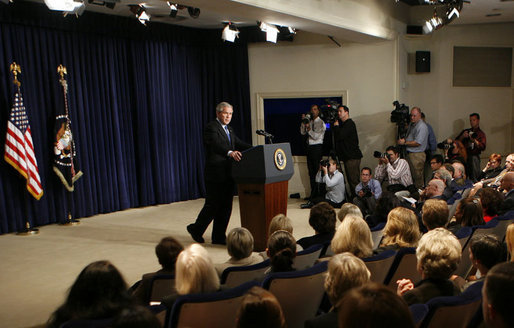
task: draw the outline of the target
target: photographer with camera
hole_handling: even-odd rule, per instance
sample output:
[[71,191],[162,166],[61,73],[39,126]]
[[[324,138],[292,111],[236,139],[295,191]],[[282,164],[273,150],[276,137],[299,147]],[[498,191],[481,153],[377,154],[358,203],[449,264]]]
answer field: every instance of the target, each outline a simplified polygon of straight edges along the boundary
[[394,146],[389,146],[386,150],[385,154],[375,151],[373,156],[377,158],[379,163],[375,170],[375,179],[381,182],[387,177],[388,185],[387,190],[394,193],[397,197],[408,196],[411,194],[408,190],[409,186],[413,185],[413,182],[409,166],[406,160],[400,158],[398,149]]
[[428,128],[424,121],[421,118],[421,110],[417,107],[413,107],[410,114],[411,123],[410,124],[405,138],[399,138],[396,144],[406,146],[407,157],[416,188],[421,189],[424,184],[424,166],[426,158],[425,150],[427,149],[428,139]]
[[311,200],[306,203],[301,205],[301,209],[310,208],[317,203],[324,202],[328,202],[333,208],[340,208],[344,201],[345,187],[345,183],[343,174],[337,170],[337,161],[331,157],[329,159],[320,161],[318,170],[315,181],[325,185],[326,192],[324,195],[320,195],[311,198]]
[[363,156],[359,146],[359,141],[355,123],[350,117],[348,107],[341,104],[338,108],[338,120],[335,121],[333,125],[334,129],[333,130],[335,142],[335,148],[339,159],[343,162],[346,175],[350,186],[351,198],[355,197],[355,188],[359,182],[360,168],[360,161]]
[[309,199],[314,197],[317,195],[315,178],[322,155],[323,141],[326,128],[325,123],[319,116],[320,112],[318,105],[312,105],[311,108],[310,113],[302,115],[302,120],[300,128],[301,135],[307,135],[307,164],[310,181],[311,192]]
[[372,173],[371,168],[367,167],[361,168],[361,182],[357,185],[355,189],[356,195],[353,199],[353,203],[359,207],[364,217],[374,213],[376,205],[376,201],[380,196],[382,194],[382,190],[380,182],[372,178]]
[[479,126],[480,120],[480,115],[477,113],[471,113],[469,117],[471,128],[464,130],[455,138],[463,143],[467,151],[468,159],[467,157],[466,169],[468,173],[468,178],[475,182],[479,180],[478,178],[480,174],[481,170],[480,165],[480,155],[482,151],[486,149],[486,137],[485,133],[481,130]]

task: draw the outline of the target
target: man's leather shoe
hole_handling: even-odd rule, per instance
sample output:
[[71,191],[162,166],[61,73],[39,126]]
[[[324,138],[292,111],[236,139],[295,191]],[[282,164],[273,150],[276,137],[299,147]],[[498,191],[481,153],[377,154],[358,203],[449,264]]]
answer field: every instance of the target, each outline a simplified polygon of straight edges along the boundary
[[225,245],[226,245],[226,241],[213,240],[212,243],[212,244]]
[[302,204],[301,205],[301,209],[307,209],[312,208],[314,204],[313,203],[309,201],[309,202]]
[[187,226],[187,230],[190,234],[192,238],[192,239],[198,243],[205,243],[204,238],[195,231],[194,224],[191,224]]

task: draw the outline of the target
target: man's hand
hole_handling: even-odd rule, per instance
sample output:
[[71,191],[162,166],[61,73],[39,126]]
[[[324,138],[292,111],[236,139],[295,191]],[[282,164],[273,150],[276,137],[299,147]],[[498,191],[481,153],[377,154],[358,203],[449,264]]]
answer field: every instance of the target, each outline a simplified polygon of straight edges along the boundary
[[461,136],[462,139],[469,138],[469,131],[467,130],[463,132]]
[[402,138],[398,140],[397,143],[397,144],[401,145],[405,145],[406,143],[405,139],[403,138]]
[[382,158],[379,158],[379,164],[386,164],[388,163],[388,159],[384,157],[380,157]]
[[332,124],[335,126],[339,126],[339,120],[337,120]]
[[326,175],[328,174],[328,170],[326,166],[322,166],[323,173]]
[[363,190],[361,190],[358,192],[358,196],[360,197],[364,197],[365,194]]
[[235,160],[236,161],[240,161],[242,159],[242,155],[241,152],[237,151],[232,151],[229,156]]
[[408,291],[413,289],[414,287],[414,285],[410,279],[401,279],[396,282],[398,285],[397,289],[397,293],[400,297]]

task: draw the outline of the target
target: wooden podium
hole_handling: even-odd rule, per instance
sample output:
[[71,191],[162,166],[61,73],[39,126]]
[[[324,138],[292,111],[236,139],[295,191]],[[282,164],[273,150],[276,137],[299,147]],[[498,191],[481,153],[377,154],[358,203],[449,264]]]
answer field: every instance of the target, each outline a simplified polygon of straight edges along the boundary
[[287,215],[288,181],[294,173],[294,166],[289,143],[282,143],[278,144],[260,145],[244,151],[242,161],[233,163],[232,174],[238,185],[238,190],[240,209],[241,225],[249,230],[254,238],[254,251],[264,251],[267,246],[267,233],[270,221],[276,215],[281,213]]

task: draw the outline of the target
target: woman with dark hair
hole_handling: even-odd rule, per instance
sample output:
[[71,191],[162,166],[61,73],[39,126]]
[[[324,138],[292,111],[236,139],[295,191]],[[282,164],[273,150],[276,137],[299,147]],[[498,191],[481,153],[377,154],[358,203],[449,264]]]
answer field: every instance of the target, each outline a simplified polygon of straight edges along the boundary
[[468,197],[469,198],[462,199],[457,206],[457,208],[454,217],[450,221],[447,227],[448,230],[455,234],[462,227],[470,227],[478,225],[482,225],[485,223],[483,217],[483,211],[480,199],[476,198]]
[[73,319],[103,319],[115,317],[124,309],[132,305],[132,301],[127,292],[127,286],[122,276],[115,266],[108,261],[98,261],[90,264],[83,269],[71,287],[65,302],[50,316],[47,327],[59,327],[64,323]]
[[483,218],[486,223],[494,218],[499,215],[500,208],[504,200],[502,193],[492,188],[483,188],[479,194],[479,197],[482,205],[483,211]]
[[396,197],[394,193],[387,191],[383,191],[379,198],[378,198],[374,214],[368,216],[367,215],[365,219],[369,227],[372,228],[378,224],[383,222],[387,222],[387,217],[390,211],[395,208],[400,206],[400,200]]
[[457,140],[453,140],[451,144],[453,146],[448,149],[447,158],[446,162],[448,162],[452,163],[456,161],[461,162],[459,163],[466,164],[467,162],[467,152],[465,147],[461,141]]
[[501,173],[503,169],[501,165],[502,159],[502,158],[501,154],[494,153],[489,156],[489,158],[488,162],[478,177],[480,181],[481,180],[489,179],[493,178],[497,176]]
[[315,235],[302,238],[297,242],[304,250],[311,246],[319,244],[325,244],[331,241],[335,233],[336,217],[336,213],[333,207],[326,202],[322,202],[313,206],[310,211],[309,220],[309,225],[315,230]]
[[270,269],[268,273],[281,272],[294,271],[293,265],[294,259],[296,256],[296,242],[293,236],[289,232],[280,230],[273,233],[269,238],[268,243],[267,254],[270,259],[271,265]]
[[237,328],[258,328],[262,327],[271,328],[286,328],[285,319],[280,304],[274,295],[268,291],[260,287],[254,286],[244,296],[239,310],[237,314],[236,325]]

